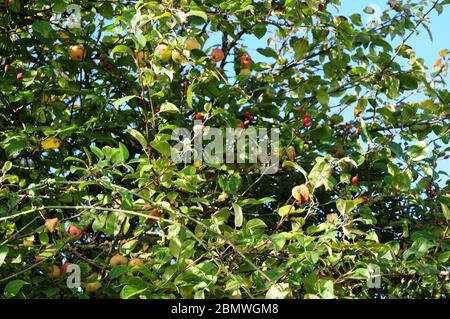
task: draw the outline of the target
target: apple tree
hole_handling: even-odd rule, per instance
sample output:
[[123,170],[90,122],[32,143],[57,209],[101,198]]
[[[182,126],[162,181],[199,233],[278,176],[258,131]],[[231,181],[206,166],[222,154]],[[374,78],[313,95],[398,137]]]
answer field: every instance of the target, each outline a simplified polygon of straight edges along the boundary
[[[374,8],[345,16],[339,14],[340,0],[219,1],[211,0],[112,1],[64,0],[7,0],[0,3],[0,293],[2,298],[266,298],[396,298],[419,297],[450,297],[449,174],[437,168],[449,150],[450,96],[446,81],[450,51],[441,50],[432,70],[408,42],[419,32],[429,32],[430,13],[444,14],[448,0],[389,1],[375,24],[363,20]],[[174,162],[171,135],[178,127],[192,130],[195,124],[201,133],[212,128],[262,128],[279,130],[279,162],[275,174],[261,174],[262,163]]]

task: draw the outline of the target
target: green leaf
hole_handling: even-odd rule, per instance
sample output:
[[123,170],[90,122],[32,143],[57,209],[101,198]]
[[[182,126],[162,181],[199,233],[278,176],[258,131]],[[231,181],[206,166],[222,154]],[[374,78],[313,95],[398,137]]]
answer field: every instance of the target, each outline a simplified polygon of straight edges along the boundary
[[438,262],[443,264],[447,262],[449,260],[450,256],[450,251],[445,251],[447,252],[443,252],[439,254],[438,259],[437,257]]
[[163,155],[168,156],[172,155],[171,154],[171,148],[170,144],[167,141],[155,140],[151,142],[150,143],[151,147],[155,149],[160,153]]
[[253,28],[253,34],[259,39],[261,39],[266,34],[267,30],[266,25],[263,23],[257,23]]
[[127,53],[131,55],[129,56],[134,56],[132,51],[131,48],[125,45],[116,45],[111,52],[112,54],[121,53]]
[[278,209],[278,214],[282,217],[286,216],[287,215],[294,210],[294,207],[291,205],[285,205]]
[[235,217],[234,222],[236,227],[241,227],[243,223],[243,214],[242,207],[235,203],[233,203],[232,206],[234,210],[234,215]]
[[2,173],[5,174],[12,168],[12,162],[8,161],[6,161],[3,166],[2,169]]
[[354,200],[348,200],[338,199],[336,202],[336,207],[340,213],[345,215],[352,211],[357,205]]
[[101,149],[96,146],[92,145],[91,147],[90,145],[90,150],[97,156],[99,160],[102,160],[104,157],[104,155]]
[[117,100],[113,102],[113,106],[118,110],[120,105],[121,105],[127,102],[132,99],[137,97],[136,95],[132,95],[130,96],[126,96],[122,98],[118,99]]
[[26,142],[19,140],[11,140],[7,145],[5,149],[8,158],[15,156],[16,155],[23,150],[28,146]]
[[135,129],[128,129],[126,132],[133,136],[141,145],[144,151],[147,147],[147,141],[143,135],[138,131]]
[[329,101],[329,96],[325,89],[320,89],[319,91],[318,89],[316,96],[319,103],[325,106],[328,105]]
[[206,22],[208,19],[207,14],[205,12],[198,10],[193,10],[186,13],[186,17],[192,17],[192,16],[201,18],[202,19]]
[[443,214],[447,221],[450,221],[450,210],[446,204],[442,203],[441,202],[441,206]]
[[165,113],[163,112],[170,113],[180,113],[179,109],[173,104],[169,102],[166,102],[161,105],[160,112],[158,113]]
[[121,298],[125,299],[129,299],[140,294],[144,293],[147,289],[148,288],[143,288],[143,289],[140,287],[132,285],[128,285],[124,286],[120,294]]
[[119,277],[128,271],[128,266],[124,265],[118,265],[113,267],[109,274],[109,278],[111,279],[115,279],[115,278]]
[[285,244],[287,239],[286,237],[286,233],[279,233],[277,234],[271,235],[270,238],[271,241],[275,251],[277,252],[282,250]]
[[353,279],[364,280],[368,279],[370,275],[368,269],[364,268],[356,268],[348,277],[348,278]]
[[278,283],[270,286],[270,287],[266,294],[265,298],[268,299],[283,299],[287,298],[291,291],[290,287],[288,283]]
[[119,143],[119,148],[124,162],[125,161],[129,158],[129,153],[127,148],[123,143]]
[[112,19],[114,15],[114,10],[110,2],[105,2],[100,6],[99,11],[99,12],[104,18],[108,19]]
[[273,49],[269,47],[265,48],[258,48],[257,51],[259,53],[262,55],[267,57],[271,57],[277,59],[278,57],[278,53]]
[[14,297],[19,293],[23,286],[31,284],[27,282],[19,279],[20,280],[15,280],[10,282],[5,286],[4,291],[4,295],[6,298],[10,298]]
[[55,13],[59,14],[63,13],[67,10],[68,4],[66,0],[55,0],[52,6],[52,11]]
[[47,37],[50,32],[53,31],[52,25],[48,22],[47,21],[37,20],[39,21],[35,21],[32,26],[34,32],[36,32],[40,34],[44,37]]
[[309,44],[307,39],[305,38],[294,38],[296,37],[292,38],[290,43],[294,50],[294,56],[295,60],[299,60],[303,58],[308,51],[309,47]]
[[407,152],[407,155],[414,161],[420,161],[427,157],[427,156],[429,152],[429,145],[425,142],[423,141],[419,141],[421,142],[418,142],[414,145],[410,146]]

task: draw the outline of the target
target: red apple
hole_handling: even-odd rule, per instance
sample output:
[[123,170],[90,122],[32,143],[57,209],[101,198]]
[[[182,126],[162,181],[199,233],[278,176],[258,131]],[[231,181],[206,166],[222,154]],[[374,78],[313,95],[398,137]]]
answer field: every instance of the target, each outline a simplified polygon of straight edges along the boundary
[[66,262],[62,265],[61,270],[63,273],[67,272],[67,268],[71,265],[73,264],[69,262]]
[[252,61],[249,55],[247,54],[242,55],[239,59],[240,65],[244,68],[248,68],[250,66]]
[[218,62],[224,59],[224,51],[223,53],[222,49],[216,48],[211,53],[211,60],[214,62]]
[[71,235],[75,236],[74,239],[75,240],[77,240],[81,239],[82,235],[82,230],[81,230],[75,226],[71,225],[70,227],[69,225],[68,231]]
[[23,79],[24,76],[22,72],[21,72],[17,74],[17,79],[19,80]]

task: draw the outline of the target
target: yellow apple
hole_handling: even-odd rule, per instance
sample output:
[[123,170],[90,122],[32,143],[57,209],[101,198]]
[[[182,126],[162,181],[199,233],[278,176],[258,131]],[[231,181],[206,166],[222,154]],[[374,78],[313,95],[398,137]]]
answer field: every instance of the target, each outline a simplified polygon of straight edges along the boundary
[[172,51],[169,46],[168,46],[164,44],[160,44],[155,48],[155,52],[154,52],[156,57],[160,62],[165,63],[169,61],[172,56]]
[[201,47],[200,43],[195,38],[191,37],[187,39],[185,45],[185,49],[190,51],[191,50],[196,49],[200,49]]

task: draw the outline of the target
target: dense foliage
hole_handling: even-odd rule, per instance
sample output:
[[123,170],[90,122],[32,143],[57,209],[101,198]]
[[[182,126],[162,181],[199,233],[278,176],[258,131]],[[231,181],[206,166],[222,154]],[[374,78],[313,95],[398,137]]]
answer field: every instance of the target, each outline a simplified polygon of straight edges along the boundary
[[[378,24],[367,26],[364,14],[339,15],[340,0],[221,1],[213,0],[114,1],[62,0],[10,0],[0,3],[0,240],[0,294],[5,298],[241,298],[450,297],[449,183],[447,173],[436,169],[449,147],[450,95],[445,80],[450,53],[442,48],[432,71],[407,43],[418,32],[427,32],[430,12],[442,14],[448,1],[390,1]],[[261,164],[244,163],[214,164],[209,163],[174,164],[170,156],[171,132],[177,127],[192,128],[195,119],[203,121],[205,127],[263,127],[280,129],[280,166],[276,174],[261,174]],[[67,262],[81,266],[81,288],[67,288]],[[67,6],[72,3],[81,6],[81,28],[67,27]],[[382,284],[372,289],[367,280],[378,266]]]

